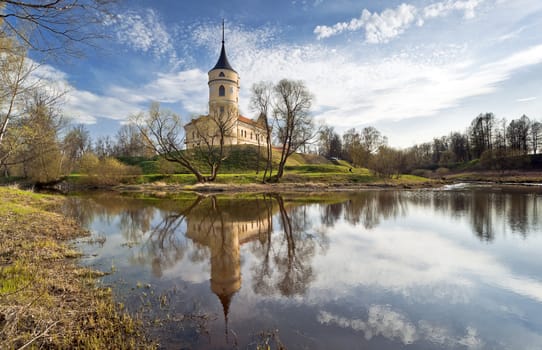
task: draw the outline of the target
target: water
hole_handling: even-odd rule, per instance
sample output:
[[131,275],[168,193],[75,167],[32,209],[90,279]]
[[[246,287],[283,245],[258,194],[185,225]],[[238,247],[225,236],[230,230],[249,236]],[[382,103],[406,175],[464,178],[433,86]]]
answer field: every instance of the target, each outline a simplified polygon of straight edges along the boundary
[[103,279],[104,284],[112,287],[116,297],[133,312],[139,312],[148,323],[149,333],[158,338],[162,347],[180,349],[255,348],[259,345],[281,343],[289,349],[537,349],[542,347],[542,196],[536,188],[522,191],[503,188],[459,186],[435,191],[370,191],[305,198],[258,195],[249,198],[199,197],[172,199],[139,199],[105,194],[72,198],[66,209],[92,231],[95,238],[105,238],[105,244],[80,244],[86,255],[82,263],[112,273]]

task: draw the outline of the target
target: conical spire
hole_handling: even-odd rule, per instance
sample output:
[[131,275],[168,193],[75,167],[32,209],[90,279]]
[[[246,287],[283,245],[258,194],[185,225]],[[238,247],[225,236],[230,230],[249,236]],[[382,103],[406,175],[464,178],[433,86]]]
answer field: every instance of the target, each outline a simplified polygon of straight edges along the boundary
[[228,317],[230,304],[234,293],[230,294],[219,294],[218,297],[223,307],[224,316],[225,324],[225,334],[226,340],[228,343],[228,331],[229,333],[228,326],[228,322],[229,318]]
[[222,26],[222,46],[220,55],[218,60],[216,64],[212,70],[219,69],[227,69],[236,72],[231,66],[229,62],[228,61],[225,49],[225,40],[224,21],[223,19]]

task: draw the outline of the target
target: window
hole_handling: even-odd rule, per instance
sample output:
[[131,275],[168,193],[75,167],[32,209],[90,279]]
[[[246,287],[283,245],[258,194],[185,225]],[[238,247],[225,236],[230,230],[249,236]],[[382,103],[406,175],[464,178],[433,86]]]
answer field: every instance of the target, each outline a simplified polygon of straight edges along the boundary
[[225,88],[222,84],[219,88],[219,96],[225,96]]
[[250,134],[250,138],[252,141],[253,136],[252,131]]
[[221,106],[220,109],[220,113],[221,115],[224,114],[225,111],[224,106]]
[[225,76],[224,72],[220,72],[219,77],[225,77]]

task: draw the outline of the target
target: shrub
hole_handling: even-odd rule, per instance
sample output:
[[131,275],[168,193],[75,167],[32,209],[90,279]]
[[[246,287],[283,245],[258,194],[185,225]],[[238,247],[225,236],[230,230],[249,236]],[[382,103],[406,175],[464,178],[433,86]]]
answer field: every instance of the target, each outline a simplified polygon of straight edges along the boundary
[[450,172],[448,168],[444,167],[440,167],[434,172],[438,175],[441,176],[449,173]]
[[429,178],[433,175],[433,172],[431,170],[427,169],[415,169],[411,171],[411,173],[412,175],[424,177]]
[[80,171],[87,176],[81,180],[90,185],[115,185],[120,183],[132,176],[141,174],[141,170],[139,167],[126,165],[116,159],[111,157],[107,157],[100,159],[95,155],[91,153],[86,153],[82,158],[80,164]]

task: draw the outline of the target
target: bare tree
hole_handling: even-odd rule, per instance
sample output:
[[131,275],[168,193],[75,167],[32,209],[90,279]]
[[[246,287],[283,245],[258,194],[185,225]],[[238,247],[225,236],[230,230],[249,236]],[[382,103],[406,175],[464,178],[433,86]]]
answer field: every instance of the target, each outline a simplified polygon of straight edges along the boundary
[[310,108],[312,103],[313,97],[307,89],[302,81],[297,81],[282,79],[274,88],[274,105],[273,111],[277,124],[277,137],[281,145],[281,155],[276,176],[277,182],[283,175],[286,162],[289,156],[296,152],[299,148],[307,144],[314,136],[314,126],[313,121],[309,114]]
[[508,126],[507,131],[507,136],[509,144],[511,150],[516,152],[520,154],[527,155],[529,147],[528,146],[530,127],[531,122],[527,116],[523,114],[523,116],[516,120],[512,120]]
[[[0,38],[1,45],[7,49],[0,51],[0,146],[2,146],[2,142],[8,130],[9,124],[19,117],[20,113],[23,109],[24,102],[28,93],[36,88],[36,84],[30,84],[29,79],[30,75],[37,67],[27,60],[24,48],[16,44],[14,41],[7,38]],[[7,152],[4,151],[4,157]]]
[[204,178],[205,181],[214,181],[223,162],[229,155],[226,149],[227,143],[233,136],[233,131],[238,114],[237,109],[232,107],[213,111],[207,116],[194,121],[196,133],[200,141],[195,148],[197,154],[204,158],[210,169],[210,175]]
[[66,134],[63,139],[63,152],[70,169],[71,170],[75,169],[83,156],[87,152],[91,151],[91,140],[89,132],[87,128],[82,124],[80,124],[71,128]]
[[183,149],[184,137],[181,136],[181,132],[182,126],[180,117],[172,112],[161,110],[159,103],[153,102],[147,114],[142,113],[132,116],[131,119],[138,129],[146,143],[156,154],[171,162],[179,164],[189,170],[196,178],[198,182],[205,182],[207,179],[193,164],[187,151]]
[[[252,94],[250,103],[251,109],[259,113],[259,117],[258,121],[265,126],[266,150],[266,167],[262,178],[264,183],[268,180],[267,174],[269,171],[269,177],[272,177],[272,126],[269,122],[269,114],[272,102],[273,87],[270,82],[260,82],[252,86]],[[259,143],[259,136],[258,141]]]
[[148,155],[148,149],[138,129],[135,125],[131,124],[125,124],[120,128],[116,134],[116,143],[114,147],[114,153],[117,157],[121,156],[128,157],[142,157]]
[[23,170],[23,175],[35,183],[44,185],[56,182],[63,178],[70,170],[61,149],[61,144],[58,138],[59,134],[66,124],[57,107],[57,96],[37,91],[28,100],[24,109],[23,117],[18,120],[16,127],[20,133],[19,136],[19,146],[11,158],[11,165],[21,164]]
[[475,158],[479,158],[484,151],[492,149],[494,138],[495,116],[493,113],[481,113],[472,121],[469,129],[470,139],[473,154]]
[[538,147],[542,133],[542,123],[537,121],[533,121],[531,125],[531,149],[533,150],[533,154],[536,154],[538,151]]
[[97,39],[105,38],[105,33],[100,29],[100,25],[107,20],[113,5],[117,1],[111,0],[0,0],[0,19],[1,33],[6,36],[12,37],[32,50],[44,53],[52,53],[61,52],[71,54],[80,54],[79,44],[93,45]]
[[391,178],[394,176],[398,177],[403,170],[404,166],[404,160],[403,153],[399,150],[383,145],[379,149],[377,154],[373,157],[372,157],[370,162],[369,167],[374,174],[381,177],[386,178]]

